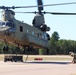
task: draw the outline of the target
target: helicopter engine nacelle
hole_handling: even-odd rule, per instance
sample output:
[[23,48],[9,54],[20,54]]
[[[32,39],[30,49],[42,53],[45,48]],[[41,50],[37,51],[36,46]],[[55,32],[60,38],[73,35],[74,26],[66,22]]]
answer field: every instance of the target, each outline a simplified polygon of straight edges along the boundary
[[48,27],[47,26],[46,31],[50,31],[50,27]]
[[13,19],[14,19],[15,12],[11,10],[3,10],[2,13],[2,21],[7,21]]
[[42,14],[37,13],[33,20],[32,24],[34,24],[32,25],[38,28],[40,28],[41,24],[45,23],[44,19],[44,15]]
[[46,27],[48,26],[45,24],[44,24],[40,26],[40,29],[43,31],[50,31],[50,27]]

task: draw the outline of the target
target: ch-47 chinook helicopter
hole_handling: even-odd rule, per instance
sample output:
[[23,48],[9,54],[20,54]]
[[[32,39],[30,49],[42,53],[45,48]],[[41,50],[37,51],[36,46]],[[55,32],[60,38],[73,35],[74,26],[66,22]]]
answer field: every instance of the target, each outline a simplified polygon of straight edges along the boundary
[[[50,38],[49,34],[48,34],[45,32],[50,31],[50,27],[49,27],[45,24],[44,15],[46,13],[50,14],[65,15],[76,15],[76,13],[65,13],[55,12],[57,13],[53,12],[43,12],[43,6],[50,6],[59,5],[74,4],[72,3],[67,3],[57,4],[43,5],[42,0],[37,0],[38,6],[18,6],[20,7],[16,6],[18,7],[12,6],[13,7],[0,6],[0,9],[3,9],[2,14],[2,20],[0,22],[0,39],[2,39],[6,42],[8,42],[12,43],[17,44],[24,47],[28,47],[31,48],[29,47],[38,48],[48,48],[49,46],[48,40],[50,40]],[[15,18],[15,12],[11,9],[22,8],[30,8],[32,7],[38,7],[38,12],[16,12],[19,13],[36,13],[36,16],[34,18],[32,24],[33,22],[33,26],[30,25],[26,23],[24,23],[16,19]]]
[[[50,39],[49,33],[48,35],[46,32],[46,31],[50,31],[50,27],[48,27],[45,23],[44,18],[44,14],[42,13],[43,7],[43,6],[42,7],[38,7],[38,10],[40,11],[36,12],[35,11],[36,15],[33,20],[32,24],[34,25],[32,26],[26,23],[24,23],[16,19],[15,18],[15,12],[12,10],[10,9],[21,8],[27,8],[25,7],[13,7],[15,6],[11,7],[0,6],[0,9],[3,9],[2,14],[2,20],[0,22],[0,39],[2,39],[6,42],[9,43],[18,44],[20,46],[27,47],[31,48],[29,47],[38,48],[48,48],[49,46],[48,40]],[[36,1],[38,2],[38,6],[39,5],[43,5],[42,2],[41,0]],[[20,13],[22,12],[17,12]]]

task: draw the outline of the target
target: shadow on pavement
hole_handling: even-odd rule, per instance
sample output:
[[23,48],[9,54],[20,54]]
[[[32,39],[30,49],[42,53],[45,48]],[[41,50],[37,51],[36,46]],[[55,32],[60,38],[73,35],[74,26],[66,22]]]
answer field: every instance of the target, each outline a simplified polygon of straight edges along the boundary
[[50,62],[42,61],[38,61],[34,62],[24,62],[22,63],[27,63],[32,64],[30,63],[35,64],[70,64],[72,62],[61,62],[57,61],[59,62],[55,62],[49,61]]

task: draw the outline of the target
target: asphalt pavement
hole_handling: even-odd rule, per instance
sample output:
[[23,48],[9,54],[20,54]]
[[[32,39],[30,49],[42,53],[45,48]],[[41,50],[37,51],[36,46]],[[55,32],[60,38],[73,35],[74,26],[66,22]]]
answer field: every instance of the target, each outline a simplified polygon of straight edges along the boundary
[[47,60],[49,61],[45,60],[47,61],[41,60],[34,60],[34,61],[20,62],[6,62],[0,61],[0,75],[76,75],[76,64],[72,64],[71,61],[57,61],[53,60],[55,61],[51,61]]

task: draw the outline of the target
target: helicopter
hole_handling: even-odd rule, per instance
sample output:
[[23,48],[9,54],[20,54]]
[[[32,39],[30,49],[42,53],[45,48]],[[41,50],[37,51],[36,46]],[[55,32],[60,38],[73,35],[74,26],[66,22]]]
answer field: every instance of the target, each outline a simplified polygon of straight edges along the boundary
[[[45,32],[50,31],[50,27],[48,27],[45,23],[44,18],[44,14],[42,13],[43,7],[43,6],[42,7],[38,7],[38,12],[34,12],[36,13],[36,15],[33,20],[32,22],[33,26],[32,26],[28,24],[23,22],[16,19],[15,18],[15,12],[12,10],[11,9],[19,8],[23,8],[24,7],[19,7],[11,6],[13,7],[0,6],[0,9],[4,9],[2,10],[2,14],[1,17],[2,15],[2,20],[0,20],[0,39],[4,40],[5,43],[10,43],[15,45],[18,44],[16,45],[21,46],[25,48],[28,47],[29,49],[34,48],[49,48],[49,42],[48,42],[50,39],[50,35],[47,33]],[[40,5],[43,5],[42,1],[43,0],[37,0],[38,6]],[[16,12],[19,13],[21,12]]]

